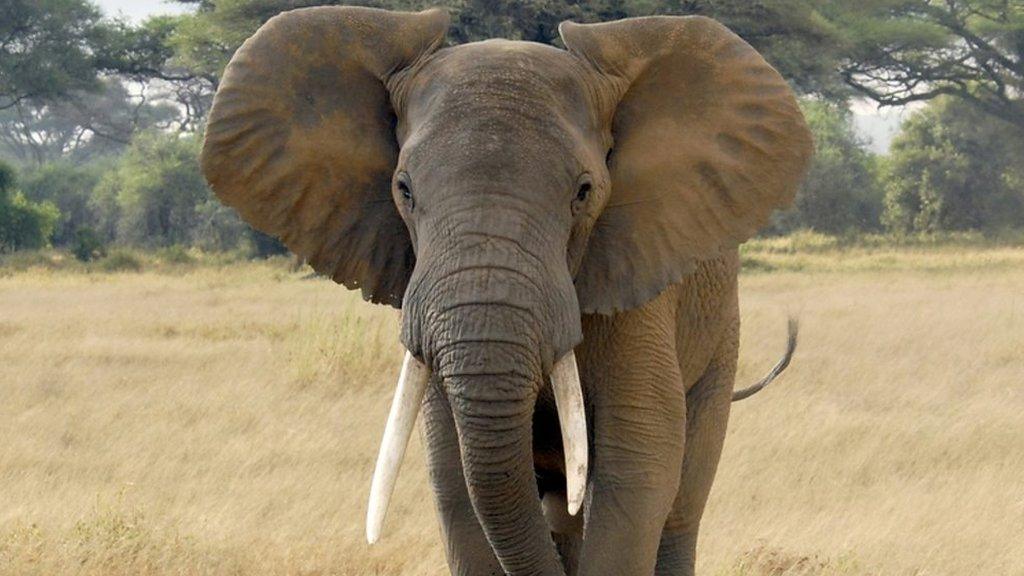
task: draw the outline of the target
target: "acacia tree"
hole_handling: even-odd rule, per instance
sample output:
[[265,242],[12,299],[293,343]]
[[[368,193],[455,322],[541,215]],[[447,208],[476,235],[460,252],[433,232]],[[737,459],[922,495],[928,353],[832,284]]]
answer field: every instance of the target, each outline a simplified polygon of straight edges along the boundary
[[28,99],[47,99],[61,97],[73,91],[96,88],[96,70],[93,64],[92,51],[93,35],[100,16],[96,8],[84,0],[6,0],[0,4],[0,110],[10,108]]
[[39,165],[87,147],[90,151],[115,150],[126,145],[135,131],[174,120],[179,131],[197,130],[212,98],[214,80],[176,64],[170,40],[178,21],[173,17],[154,17],[137,26],[121,21],[103,19],[90,0],[6,0],[0,3],[0,155],[24,163]]
[[176,126],[179,131],[194,131],[199,128],[209,109],[217,85],[218,73],[199,66],[186,65],[177,54],[176,38],[181,35],[184,23],[192,20],[186,16],[153,16],[137,26],[121,21],[106,22],[97,31],[96,66],[134,85],[141,86],[143,96],[139,101],[170,103],[179,109]]
[[883,105],[898,106],[946,95],[962,99],[984,112],[1024,129],[1024,3],[1017,0],[862,0],[855,3],[836,0],[831,15],[847,34],[850,49],[841,70],[844,81],[859,93]]
[[158,95],[151,97],[151,87],[146,84],[133,84],[130,88],[118,78],[102,79],[102,88],[94,92],[75,92],[60,100],[25,100],[6,110],[0,111],[0,153],[21,163],[38,167],[46,163],[66,159],[79,161],[121,151],[130,141],[134,133],[152,127],[169,128],[176,124],[180,116],[178,110]]
[[836,30],[820,10],[827,0],[597,0],[584,2],[575,0],[238,0],[215,2],[208,0],[176,0],[195,7],[194,13],[180,18],[168,42],[175,48],[176,62],[206,78],[217,78],[234,52],[261,24],[281,11],[310,6],[348,4],[400,10],[417,10],[432,6],[443,6],[451,15],[450,42],[463,43],[497,37],[559,45],[558,24],[563,21],[593,22],[653,14],[710,16],[720,20],[753,45],[801,91],[841,99],[846,91],[835,72],[839,56]]

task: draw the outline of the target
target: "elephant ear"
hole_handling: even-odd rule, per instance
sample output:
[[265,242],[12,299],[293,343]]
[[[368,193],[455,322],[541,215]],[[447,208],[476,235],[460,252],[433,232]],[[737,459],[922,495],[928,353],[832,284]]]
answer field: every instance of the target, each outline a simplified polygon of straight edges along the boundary
[[350,288],[361,288],[365,299],[399,306],[415,260],[409,235],[391,197],[391,181],[399,150],[395,135],[396,119],[388,87],[408,68],[440,46],[448,27],[447,15],[440,11],[404,13],[353,7],[318,7],[284,12],[265,23],[234,55],[226,69],[212,106],[201,158],[202,168],[215,193],[255,228],[281,239],[294,253],[306,259],[315,270]]
[[767,220],[772,210],[790,205],[812,153],[812,141],[795,97],[785,81],[752,47],[719,23],[705,17],[651,17],[588,25],[564,22],[559,31],[569,51],[586,61],[612,93],[607,110],[598,111],[609,126],[614,143],[609,158],[612,194],[592,230],[588,249],[575,280],[583,312],[607,314],[639,306],[691,273],[697,261],[711,258],[751,237]]

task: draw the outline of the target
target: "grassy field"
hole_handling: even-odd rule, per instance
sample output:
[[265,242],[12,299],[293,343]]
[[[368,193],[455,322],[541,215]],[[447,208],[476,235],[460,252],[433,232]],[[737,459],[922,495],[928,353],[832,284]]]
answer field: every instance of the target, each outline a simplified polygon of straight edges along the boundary
[[[382,543],[368,548],[362,533],[369,479],[400,358],[396,312],[366,304],[336,285],[289,270],[288,262],[244,263],[167,254],[148,257],[122,255],[120,264],[79,266],[49,254],[9,260],[0,271],[0,575],[442,575],[445,570],[420,447],[415,441],[402,475]],[[745,249],[741,295],[744,320],[740,383],[749,383],[766,370],[782,350],[786,315],[797,314],[802,322],[801,343],[790,371],[768,391],[735,405],[727,445],[700,539],[700,573],[719,576],[814,575],[1024,575],[1024,249],[1007,247],[906,246],[901,248],[760,242]]]

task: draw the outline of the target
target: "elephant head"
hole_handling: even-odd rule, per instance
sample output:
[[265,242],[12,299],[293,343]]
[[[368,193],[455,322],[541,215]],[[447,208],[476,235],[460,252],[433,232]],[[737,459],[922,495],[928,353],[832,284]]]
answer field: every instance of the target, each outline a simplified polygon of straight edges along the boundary
[[433,377],[447,394],[455,417],[466,479],[475,512],[505,570],[516,575],[558,565],[541,509],[531,460],[531,417],[539,389],[553,375],[567,449],[570,508],[579,508],[586,474],[586,433],[572,349],[581,341],[581,314],[610,314],[639,306],[688,274],[696,262],[737,246],[764,224],[772,210],[789,204],[811,153],[810,137],[794,97],[784,80],[745,42],[714,21],[699,17],[652,17],[591,25],[563,24],[560,31],[568,51],[533,43],[494,40],[441,49],[448,23],[444,12],[401,13],[354,7],[321,7],[291,11],[273,18],[237,51],[226,70],[211,113],[202,155],[203,170],[218,196],[255,227],[280,239],[318,271],[373,301],[402,308],[402,340],[408,352],[378,465],[368,532],[373,540],[425,386]]

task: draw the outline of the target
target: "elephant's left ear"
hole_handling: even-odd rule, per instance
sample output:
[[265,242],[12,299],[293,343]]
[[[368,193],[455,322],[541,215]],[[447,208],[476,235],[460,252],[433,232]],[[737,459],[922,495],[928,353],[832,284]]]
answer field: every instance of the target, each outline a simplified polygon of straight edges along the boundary
[[748,239],[766,222],[772,210],[790,205],[812,153],[812,139],[792,91],[780,75],[748,44],[719,23],[704,17],[651,17],[588,25],[564,22],[559,30],[566,47],[592,68],[599,82],[612,93],[607,109],[598,112],[609,125],[614,144],[608,161],[613,187],[607,206],[596,222],[576,282],[583,312],[610,313],[639,306],[691,272],[696,261],[712,257]]

